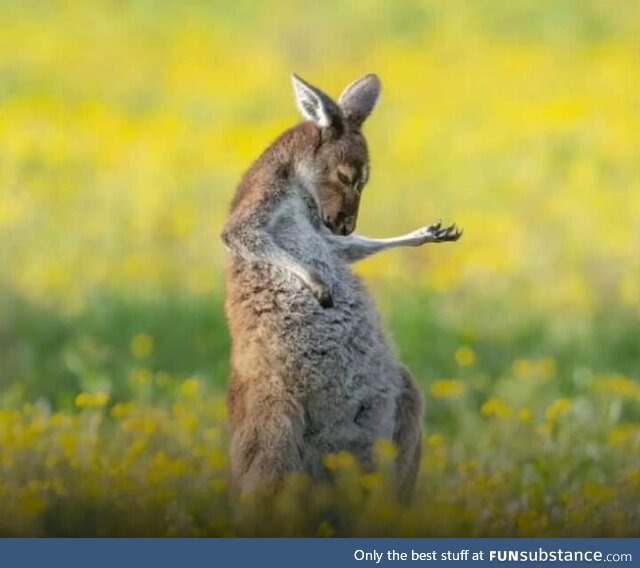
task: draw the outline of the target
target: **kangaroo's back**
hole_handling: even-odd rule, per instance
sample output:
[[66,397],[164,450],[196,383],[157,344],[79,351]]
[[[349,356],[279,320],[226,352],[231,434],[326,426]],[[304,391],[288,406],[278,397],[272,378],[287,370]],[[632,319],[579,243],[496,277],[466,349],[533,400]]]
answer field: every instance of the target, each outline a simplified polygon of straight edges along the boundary
[[243,209],[251,209],[251,204],[269,197],[272,191],[275,199],[279,191],[292,183],[296,163],[305,161],[307,157],[319,143],[320,131],[310,122],[301,122],[283,133],[275,141],[269,145],[244,174],[238,186],[230,207],[230,217]]

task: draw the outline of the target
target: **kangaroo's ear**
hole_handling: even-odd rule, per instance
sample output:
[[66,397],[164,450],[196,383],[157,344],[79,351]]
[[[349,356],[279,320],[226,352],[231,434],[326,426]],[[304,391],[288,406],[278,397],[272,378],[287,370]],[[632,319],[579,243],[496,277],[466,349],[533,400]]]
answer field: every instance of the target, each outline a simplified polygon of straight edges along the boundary
[[313,121],[322,128],[337,127],[341,121],[339,108],[330,97],[317,88],[308,83],[295,74],[291,74],[297,105],[305,118]]
[[347,87],[339,99],[339,104],[346,120],[358,126],[362,124],[372,111],[376,105],[380,96],[382,86],[380,80],[376,74],[368,74],[357,80]]

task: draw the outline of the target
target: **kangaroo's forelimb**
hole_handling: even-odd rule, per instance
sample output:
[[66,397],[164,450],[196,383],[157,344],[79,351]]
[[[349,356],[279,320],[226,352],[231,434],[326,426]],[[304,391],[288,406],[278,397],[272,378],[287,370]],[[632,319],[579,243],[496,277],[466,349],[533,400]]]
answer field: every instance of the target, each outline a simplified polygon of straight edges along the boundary
[[223,241],[231,253],[246,260],[253,261],[265,262],[279,268],[285,272],[298,278],[309,288],[322,307],[331,307],[333,302],[329,287],[315,269],[304,265],[293,256],[277,245],[269,231],[269,227],[277,216],[282,199],[278,199],[278,194],[272,194],[267,198],[261,199],[232,215],[225,227],[221,236]]
[[405,246],[420,246],[427,243],[447,242],[458,240],[462,234],[462,230],[456,228],[455,224],[447,227],[442,227],[441,221],[403,235],[389,238],[376,239],[358,235],[341,236],[327,235],[333,249],[340,257],[349,262],[356,262],[387,249]]

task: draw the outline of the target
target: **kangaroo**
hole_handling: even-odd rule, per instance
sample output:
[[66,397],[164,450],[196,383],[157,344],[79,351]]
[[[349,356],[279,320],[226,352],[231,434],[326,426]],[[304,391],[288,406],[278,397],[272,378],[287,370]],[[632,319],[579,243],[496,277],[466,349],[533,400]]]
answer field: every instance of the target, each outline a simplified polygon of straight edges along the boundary
[[221,236],[231,256],[226,281],[226,311],[232,340],[231,373],[228,395],[230,427],[230,465],[232,484],[243,496],[263,488],[275,488],[288,473],[303,472],[316,481],[331,479],[323,464],[325,455],[341,451],[352,452],[366,471],[375,467],[373,451],[376,440],[389,439],[398,447],[393,472],[399,496],[406,499],[413,491],[421,457],[423,401],[413,377],[399,361],[385,333],[372,299],[359,278],[350,271],[350,264],[388,248],[458,240],[462,233],[455,226],[443,227],[439,222],[395,238],[375,239],[354,234],[361,196],[370,172],[367,146],[361,127],[378,101],[382,86],[377,76],[370,73],[348,86],[336,103],[325,93],[294,74],[292,78],[296,101],[305,120],[285,132],[260,155],[240,182]]

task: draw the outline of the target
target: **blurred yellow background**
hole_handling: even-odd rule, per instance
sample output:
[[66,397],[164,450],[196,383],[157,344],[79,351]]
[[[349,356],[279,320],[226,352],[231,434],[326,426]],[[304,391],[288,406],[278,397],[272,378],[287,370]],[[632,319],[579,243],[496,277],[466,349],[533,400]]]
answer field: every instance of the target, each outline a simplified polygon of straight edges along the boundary
[[292,100],[289,73],[295,70],[336,96],[348,82],[368,71],[378,72],[384,81],[384,98],[366,127],[373,158],[373,176],[363,204],[359,231],[377,235],[395,234],[442,218],[456,221],[467,230],[461,246],[389,254],[362,265],[364,274],[402,286],[405,280],[436,291],[466,288],[475,299],[513,294],[513,309],[545,310],[550,317],[566,310],[587,310],[613,301],[640,310],[640,155],[640,69],[638,64],[640,9],[629,2],[289,2],[284,5],[249,2],[3,2],[0,23],[0,169],[0,219],[4,282],[30,299],[80,308],[95,287],[119,291],[141,286],[156,290],[174,286],[197,292],[219,289],[224,254],[218,236],[235,184],[248,165],[277,134],[299,119]]

